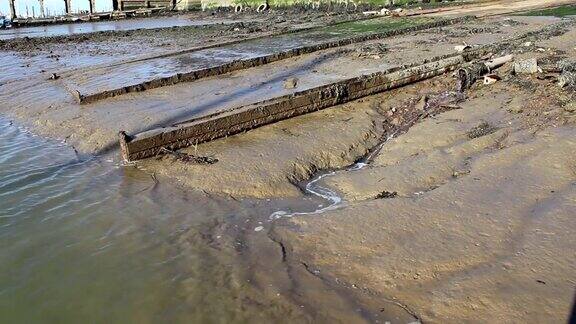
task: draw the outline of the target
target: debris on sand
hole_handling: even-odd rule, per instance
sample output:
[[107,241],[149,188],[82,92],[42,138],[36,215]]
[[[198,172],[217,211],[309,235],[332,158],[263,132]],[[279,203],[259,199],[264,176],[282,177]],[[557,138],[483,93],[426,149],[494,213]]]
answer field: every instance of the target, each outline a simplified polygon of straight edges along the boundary
[[568,60],[563,60],[558,63],[558,67],[561,71],[561,74],[558,79],[558,84],[562,89],[567,87],[572,88],[576,88],[576,61]]
[[179,161],[187,163],[195,164],[199,164],[210,165],[218,162],[218,159],[212,157],[204,156],[197,156],[181,152],[174,151],[163,147],[160,150],[159,154],[171,155],[174,159],[174,161]]
[[506,55],[508,56],[499,57],[495,59],[489,61],[477,63],[473,63],[461,68],[456,71],[456,76],[458,80],[457,87],[457,92],[462,92],[468,89],[479,79],[491,72],[492,70],[497,68],[512,60],[514,55]]
[[285,89],[293,89],[297,87],[298,83],[298,79],[293,77],[292,77],[285,80],[283,85]]
[[485,121],[482,121],[481,123],[473,128],[467,132],[467,136],[471,139],[477,138],[494,133],[497,129],[498,128]]
[[364,11],[363,14],[364,15],[368,16],[377,15],[385,16],[390,15],[390,10],[386,8],[382,8],[381,10],[377,11]]
[[394,198],[399,194],[396,192],[382,191],[382,192],[378,194],[375,198],[378,199],[385,199]]

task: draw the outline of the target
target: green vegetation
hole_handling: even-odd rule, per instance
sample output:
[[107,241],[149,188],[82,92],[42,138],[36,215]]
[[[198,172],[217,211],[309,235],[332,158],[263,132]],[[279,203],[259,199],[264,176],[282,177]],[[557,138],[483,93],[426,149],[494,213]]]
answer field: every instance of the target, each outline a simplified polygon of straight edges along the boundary
[[560,7],[540,10],[536,10],[524,13],[517,15],[526,16],[547,16],[562,17],[567,16],[576,15],[576,5],[565,5],[567,6],[562,6]]

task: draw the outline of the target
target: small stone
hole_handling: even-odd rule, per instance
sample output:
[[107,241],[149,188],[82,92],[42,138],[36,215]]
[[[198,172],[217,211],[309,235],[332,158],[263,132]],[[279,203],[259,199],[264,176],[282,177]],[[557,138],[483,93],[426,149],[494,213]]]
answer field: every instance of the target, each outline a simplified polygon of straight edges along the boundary
[[571,102],[569,103],[563,107],[566,112],[576,112],[576,102]]
[[489,85],[495,83],[501,79],[498,75],[492,74],[491,74],[483,77],[483,81],[484,85]]
[[536,58],[534,58],[530,59],[520,60],[514,63],[514,72],[518,74],[531,74],[536,73],[540,71]]
[[425,95],[423,96],[422,96],[418,103],[416,105],[416,109],[421,110],[419,111],[424,111],[426,107],[428,101],[428,97]]
[[292,89],[297,87],[298,79],[296,78],[289,78],[284,81],[284,88],[287,89]]
[[462,45],[458,45],[453,48],[456,50],[456,52],[461,53],[471,49],[472,47],[469,45],[466,44]]

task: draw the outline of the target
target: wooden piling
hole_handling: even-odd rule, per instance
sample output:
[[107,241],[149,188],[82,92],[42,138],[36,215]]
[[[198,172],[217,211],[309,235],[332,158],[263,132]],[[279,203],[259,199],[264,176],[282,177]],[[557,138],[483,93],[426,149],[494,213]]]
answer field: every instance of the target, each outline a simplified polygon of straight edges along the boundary
[[65,12],[67,15],[71,13],[71,0],[64,0],[65,4]]
[[39,0],[40,11],[41,11],[40,15],[41,17],[45,17],[46,16],[45,13],[44,0]]

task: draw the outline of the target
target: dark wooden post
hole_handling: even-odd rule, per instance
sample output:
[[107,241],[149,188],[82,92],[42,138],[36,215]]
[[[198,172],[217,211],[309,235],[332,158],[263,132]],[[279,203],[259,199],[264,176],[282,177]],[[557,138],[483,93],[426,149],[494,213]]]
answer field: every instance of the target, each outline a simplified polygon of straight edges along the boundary
[[89,0],[89,13],[92,14],[94,13],[95,5],[94,1],[96,0]]
[[65,2],[65,10],[66,14],[70,14],[71,8],[71,0],[64,0]]
[[14,20],[16,17],[15,4],[15,0],[9,0],[9,4],[10,10],[11,19]]

